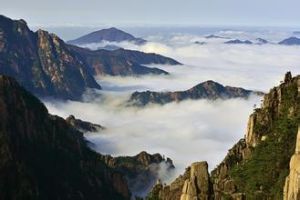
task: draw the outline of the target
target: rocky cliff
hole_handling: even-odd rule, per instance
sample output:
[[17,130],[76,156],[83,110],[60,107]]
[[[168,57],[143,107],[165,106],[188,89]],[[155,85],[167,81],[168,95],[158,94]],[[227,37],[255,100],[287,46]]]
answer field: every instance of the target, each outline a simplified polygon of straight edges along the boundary
[[[298,144],[296,147],[298,125],[300,124],[300,76],[292,77],[291,73],[287,73],[283,82],[278,86],[273,88],[265,95],[261,108],[257,108],[249,118],[248,126],[246,132],[245,138],[236,143],[229,151],[224,159],[210,174],[210,181],[212,185],[212,189],[207,197],[195,197],[194,199],[200,200],[205,199],[224,200],[228,199],[235,200],[250,200],[254,199],[265,200],[282,200],[285,193],[285,199],[292,200],[297,199],[299,187],[298,180]],[[148,199],[155,200],[174,200],[186,197],[188,193],[187,186],[190,187],[190,167],[186,173],[178,178],[168,186],[156,185],[150,194]],[[197,178],[206,177],[206,173],[203,169],[200,176],[198,173]],[[201,188],[195,190],[197,195],[201,195]],[[203,190],[207,191],[206,185]],[[197,188],[195,185],[191,188]],[[194,197],[195,192],[192,192]]]
[[193,100],[198,99],[205,99],[214,100],[218,99],[241,98],[248,98],[252,94],[262,95],[262,92],[256,92],[248,90],[241,88],[226,86],[224,86],[216,82],[212,81],[207,81],[197,85],[190,89],[185,91],[169,92],[154,92],[150,91],[142,92],[134,92],[131,96],[128,102],[129,105],[140,106],[144,106],[151,103],[160,104],[165,104],[171,102],[179,102],[184,100],[193,99]]
[[122,175],[109,167],[103,162],[101,156],[90,149],[87,145],[82,133],[78,131],[71,126],[63,119],[57,116],[49,115],[47,109],[37,98],[33,96],[20,86],[14,79],[1,75],[0,78],[0,199],[12,200],[25,199],[87,199],[101,199],[105,200],[120,199],[129,199],[130,195],[126,182]]
[[300,199],[300,125],[298,129],[297,140],[296,145],[295,152],[290,161],[290,172],[287,178],[286,178],[284,190],[284,200],[296,200]]
[[96,82],[93,77],[86,68],[85,64],[74,55],[67,47],[64,42],[55,35],[41,30],[34,32],[30,31],[25,21],[23,20],[12,20],[3,16],[0,16],[0,73],[11,76],[17,79],[20,84],[33,93],[40,96],[49,96],[73,99],[78,99],[87,87],[99,89],[101,88]]

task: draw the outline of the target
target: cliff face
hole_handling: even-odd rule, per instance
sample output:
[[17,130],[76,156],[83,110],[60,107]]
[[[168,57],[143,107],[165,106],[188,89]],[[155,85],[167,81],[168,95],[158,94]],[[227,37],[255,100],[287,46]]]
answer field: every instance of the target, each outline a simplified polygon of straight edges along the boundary
[[[299,198],[299,180],[298,176],[299,172],[298,149],[298,144],[296,148],[296,138],[298,126],[300,123],[300,76],[292,77],[291,73],[287,73],[283,82],[277,87],[272,88],[269,93],[265,95],[261,108],[255,109],[254,113],[250,116],[246,132],[245,139],[242,139],[231,148],[224,159],[210,174],[210,180],[213,188],[209,194],[208,199],[221,200],[225,199],[240,200],[249,199],[270,200],[268,199],[276,200],[283,199],[283,193],[285,199],[292,200]],[[179,177],[169,186],[156,185],[150,194],[148,199],[175,200],[187,195],[187,185],[190,185],[190,179],[188,175],[191,172],[186,172],[184,175]],[[171,186],[176,183],[177,187],[178,186],[176,190],[170,190]],[[196,177],[206,177],[204,171]],[[207,199],[207,197],[197,197],[193,198],[200,200]],[[201,194],[201,190],[197,190],[197,195]],[[203,189],[207,192],[206,185]],[[191,187],[196,189],[196,186]]]
[[76,57],[73,53],[69,51],[63,41],[56,36],[40,30],[35,33],[29,30],[25,21],[21,20],[12,20],[3,16],[0,16],[0,73],[2,74],[11,76],[17,79],[20,83],[24,87],[35,94],[41,96],[50,96],[73,99],[78,99],[87,87],[92,88],[100,89],[100,87],[86,68],[83,62]]
[[300,125],[298,129],[298,130],[296,146],[295,152],[290,161],[290,172],[287,178],[286,178],[284,190],[284,200],[296,200],[300,199]]
[[101,160],[101,156],[88,148],[82,133],[76,130],[63,119],[59,117],[49,115],[47,109],[40,101],[25,90],[13,79],[1,75],[0,78],[0,199],[44,199],[101,199],[105,200],[118,199],[129,199],[129,193],[126,182],[122,175],[109,167]]
[[252,94],[256,94],[261,95],[262,93],[243,89],[243,88],[232,87],[228,86],[224,86],[216,82],[212,81],[207,81],[197,85],[190,89],[185,91],[171,92],[154,92],[150,91],[142,92],[134,92],[131,96],[129,100],[129,105],[140,106],[144,106],[151,103],[160,104],[165,104],[171,102],[178,102],[189,99],[205,99],[214,100],[218,99],[241,98],[248,98]]
[[66,122],[70,125],[77,129],[78,130],[84,133],[89,132],[99,132],[104,129],[105,129],[104,127],[98,124],[94,124],[89,122],[80,120],[81,119],[77,119],[72,115],[70,115],[70,116],[66,118]]

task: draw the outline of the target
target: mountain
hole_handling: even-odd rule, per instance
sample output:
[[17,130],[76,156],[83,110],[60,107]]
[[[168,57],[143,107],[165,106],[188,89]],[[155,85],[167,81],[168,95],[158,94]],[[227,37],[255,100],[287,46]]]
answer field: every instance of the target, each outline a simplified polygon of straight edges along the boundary
[[74,54],[63,41],[59,39],[56,35],[40,30],[36,32],[30,31],[25,21],[23,20],[12,20],[3,16],[0,16],[0,74],[3,74],[11,76],[17,79],[20,84],[30,91],[39,96],[49,96],[72,99],[79,99],[81,95],[85,90],[87,88],[101,89],[87,69],[85,64],[79,59]]
[[148,54],[140,52],[121,49],[114,51],[108,51],[104,50],[92,51],[67,44],[55,35],[42,30],[35,32],[31,31],[24,20],[12,20],[6,17],[0,15],[0,74],[7,75],[16,78],[21,85],[34,94],[40,97],[52,97],[65,99],[80,100],[82,95],[88,88],[101,89],[101,87],[92,76],[97,75],[134,75],[157,74],[168,74],[167,72],[157,68],[152,68],[144,66],[143,64],[179,64],[178,62],[170,58],[154,54]]
[[216,35],[210,34],[212,35],[205,36],[206,39],[230,39],[230,38]]
[[142,92],[134,92],[131,96],[128,102],[129,105],[140,106],[144,106],[151,103],[160,104],[164,104],[172,102],[179,102],[184,100],[193,99],[205,99],[214,100],[218,99],[241,98],[248,98],[252,94],[256,94],[261,95],[262,93],[243,89],[243,88],[232,87],[228,86],[224,86],[216,82],[212,81],[207,81],[199,84],[186,91],[168,92],[154,92],[150,91]]
[[129,75],[135,75],[158,74],[167,74],[169,73],[158,68],[154,68],[143,66],[146,64],[159,64],[180,65],[180,63],[173,59],[156,54],[152,53],[145,53],[137,51],[121,49],[116,50],[112,51],[102,50],[93,51],[86,49],[81,48],[74,46],[69,46],[83,61],[87,63],[91,73],[94,75],[111,75],[113,76],[120,75],[124,76]]
[[71,115],[65,119],[68,124],[72,126],[79,131],[84,132],[82,133],[91,132],[98,132],[105,129],[106,128],[98,124],[94,124],[89,122],[78,119],[77,119],[72,115]]
[[222,162],[210,173],[208,173],[208,167],[206,162],[197,162],[188,167],[186,172],[169,185],[157,184],[149,195],[148,200],[179,200],[202,199],[225,200],[223,199],[240,200],[246,199],[273,200],[294,200],[299,199],[300,195],[299,172],[300,174],[299,152],[300,126],[300,75],[293,77],[290,72],[286,74],[283,82],[278,86],[271,89],[264,97],[261,108],[256,108],[249,118],[248,125],[246,131],[245,138],[241,139],[230,149]]
[[278,43],[278,44],[285,45],[300,45],[300,38],[295,37],[292,37],[285,39]]
[[251,41],[247,40],[243,41],[243,40],[236,39],[234,40],[230,40],[225,42],[225,44],[253,44]]
[[143,44],[147,41],[146,40],[139,38],[137,38],[130,34],[116,28],[112,27],[113,28],[104,29],[97,31],[93,32],[78,38],[67,42],[70,44],[79,45],[93,43],[100,43],[104,41],[115,42],[120,42],[127,41],[132,42],[139,45]]
[[20,86],[14,79],[1,75],[0,78],[0,184],[0,199],[12,200],[25,199],[47,200],[48,199],[88,199],[92,200],[97,199],[110,200],[114,199],[118,200],[129,199],[130,193],[123,175],[107,166],[102,160],[101,155],[91,150],[87,145],[82,133],[78,131],[71,126],[62,118],[48,114],[46,107],[37,99]]
[[268,44],[269,43],[268,40],[260,38],[256,38],[256,40],[258,43],[259,44]]
[[165,158],[159,154],[149,154],[144,151],[132,157],[127,156],[115,157],[107,156],[103,156],[103,159],[108,166],[125,175],[130,190],[134,196],[143,197],[148,193],[155,184],[161,178],[161,174],[163,174],[170,177],[173,172],[174,172],[175,168],[171,159],[169,158]]

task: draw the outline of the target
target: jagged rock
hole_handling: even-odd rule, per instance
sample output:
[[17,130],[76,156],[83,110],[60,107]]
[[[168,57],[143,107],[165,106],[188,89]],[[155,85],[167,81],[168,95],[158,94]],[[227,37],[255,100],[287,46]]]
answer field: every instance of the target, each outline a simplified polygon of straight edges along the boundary
[[287,178],[286,178],[284,190],[284,200],[299,200],[300,198],[300,125],[298,129],[298,130],[296,146],[295,153],[292,157],[290,161],[290,172]]
[[211,195],[212,191],[209,174],[208,171],[208,166],[207,162],[196,162],[198,163],[193,163],[191,166],[190,174],[190,178],[186,180],[185,180],[181,195],[180,200],[207,200],[211,199]]

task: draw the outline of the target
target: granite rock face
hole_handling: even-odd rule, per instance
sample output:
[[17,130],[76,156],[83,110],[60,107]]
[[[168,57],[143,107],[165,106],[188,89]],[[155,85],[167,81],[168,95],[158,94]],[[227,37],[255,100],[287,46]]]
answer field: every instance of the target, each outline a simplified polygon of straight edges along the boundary
[[84,63],[73,54],[68,48],[63,41],[59,39],[56,35],[40,30],[36,32],[31,31],[24,20],[12,20],[3,16],[0,16],[0,73],[6,75],[16,78],[20,84],[30,91],[39,96],[55,97],[71,99],[79,99],[81,95],[85,90],[87,88],[101,89],[87,69]]
[[287,178],[286,178],[284,190],[284,200],[299,200],[300,198],[300,125],[298,129],[298,130],[296,146],[295,152],[291,159],[290,164],[290,172]]

